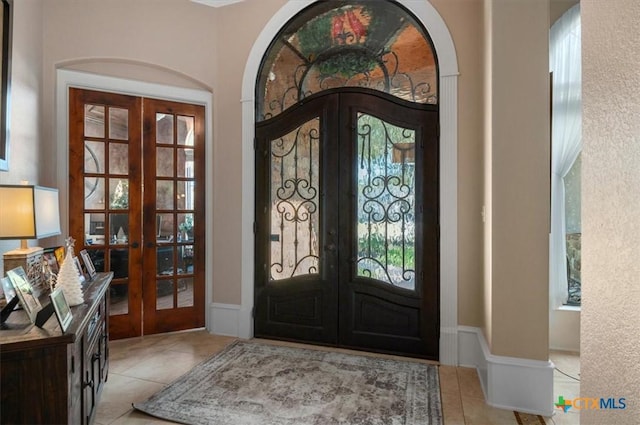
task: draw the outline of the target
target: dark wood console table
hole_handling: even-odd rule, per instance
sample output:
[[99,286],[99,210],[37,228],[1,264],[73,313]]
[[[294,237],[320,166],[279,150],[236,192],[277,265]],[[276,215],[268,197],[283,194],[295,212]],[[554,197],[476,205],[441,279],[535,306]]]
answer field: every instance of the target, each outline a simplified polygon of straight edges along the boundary
[[84,303],[71,308],[73,319],[67,331],[63,334],[53,314],[41,329],[32,325],[22,310],[12,312],[0,333],[0,368],[1,378],[0,395],[1,401],[0,424],[89,424],[93,422],[98,400],[108,375],[109,353],[108,349],[109,285],[113,277],[113,272],[99,274],[84,286]]

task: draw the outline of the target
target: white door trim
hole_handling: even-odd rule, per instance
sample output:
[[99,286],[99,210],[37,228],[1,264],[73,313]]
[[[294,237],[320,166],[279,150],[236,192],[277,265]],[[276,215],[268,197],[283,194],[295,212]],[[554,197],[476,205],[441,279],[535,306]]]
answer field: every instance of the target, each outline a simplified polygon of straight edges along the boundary
[[[212,134],[212,112],[213,97],[211,92],[200,90],[169,86],[64,69],[56,69],[56,126],[55,130],[57,147],[57,179],[59,191],[62,234],[68,236],[69,211],[68,213],[69,197],[68,180],[69,172],[68,145],[69,135],[68,120],[69,99],[68,92],[70,87],[74,87],[137,96],[168,100],[205,106],[205,152],[206,182],[213,182]],[[206,241],[213,241],[213,184],[207,184],[205,197],[206,219]],[[209,305],[212,295],[213,271],[211,267],[206,267],[205,274],[205,325],[207,329],[211,330],[210,310]],[[205,249],[205,265],[213,264],[213,253],[211,249]]]

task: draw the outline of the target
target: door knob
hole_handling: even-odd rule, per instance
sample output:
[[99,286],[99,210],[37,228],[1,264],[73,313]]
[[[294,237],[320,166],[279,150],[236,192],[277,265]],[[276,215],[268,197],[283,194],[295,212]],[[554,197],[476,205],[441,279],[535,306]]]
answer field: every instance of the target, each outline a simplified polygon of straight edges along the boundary
[[133,242],[131,245],[132,248],[137,248],[139,247],[139,243],[137,242]]

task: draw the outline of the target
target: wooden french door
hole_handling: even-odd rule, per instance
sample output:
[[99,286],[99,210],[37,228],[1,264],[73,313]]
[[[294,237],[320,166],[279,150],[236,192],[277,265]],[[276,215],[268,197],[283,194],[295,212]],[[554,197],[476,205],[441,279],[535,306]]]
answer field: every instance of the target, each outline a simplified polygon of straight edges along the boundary
[[351,88],[311,97],[288,111],[256,126],[256,205],[255,336],[277,338],[438,359],[439,341],[439,184],[437,107],[404,102],[383,93]]
[[86,248],[98,271],[114,271],[114,276],[110,290],[110,337],[115,339],[204,326],[204,107],[104,92],[71,88],[69,92],[69,196],[69,214],[70,234],[76,241],[76,253]]

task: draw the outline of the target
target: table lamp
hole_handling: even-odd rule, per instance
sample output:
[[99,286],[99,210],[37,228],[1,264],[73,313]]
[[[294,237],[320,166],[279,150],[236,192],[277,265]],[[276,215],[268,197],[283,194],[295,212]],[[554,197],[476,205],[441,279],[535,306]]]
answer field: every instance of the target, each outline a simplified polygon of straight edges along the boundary
[[59,211],[58,189],[29,185],[0,185],[0,239],[17,239],[21,240],[20,248],[4,253],[4,272],[20,266],[25,270],[30,281],[34,287],[39,287],[42,282],[42,259],[43,249],[39,247],[28,247],[27,239],[38,239],[61,234]]

